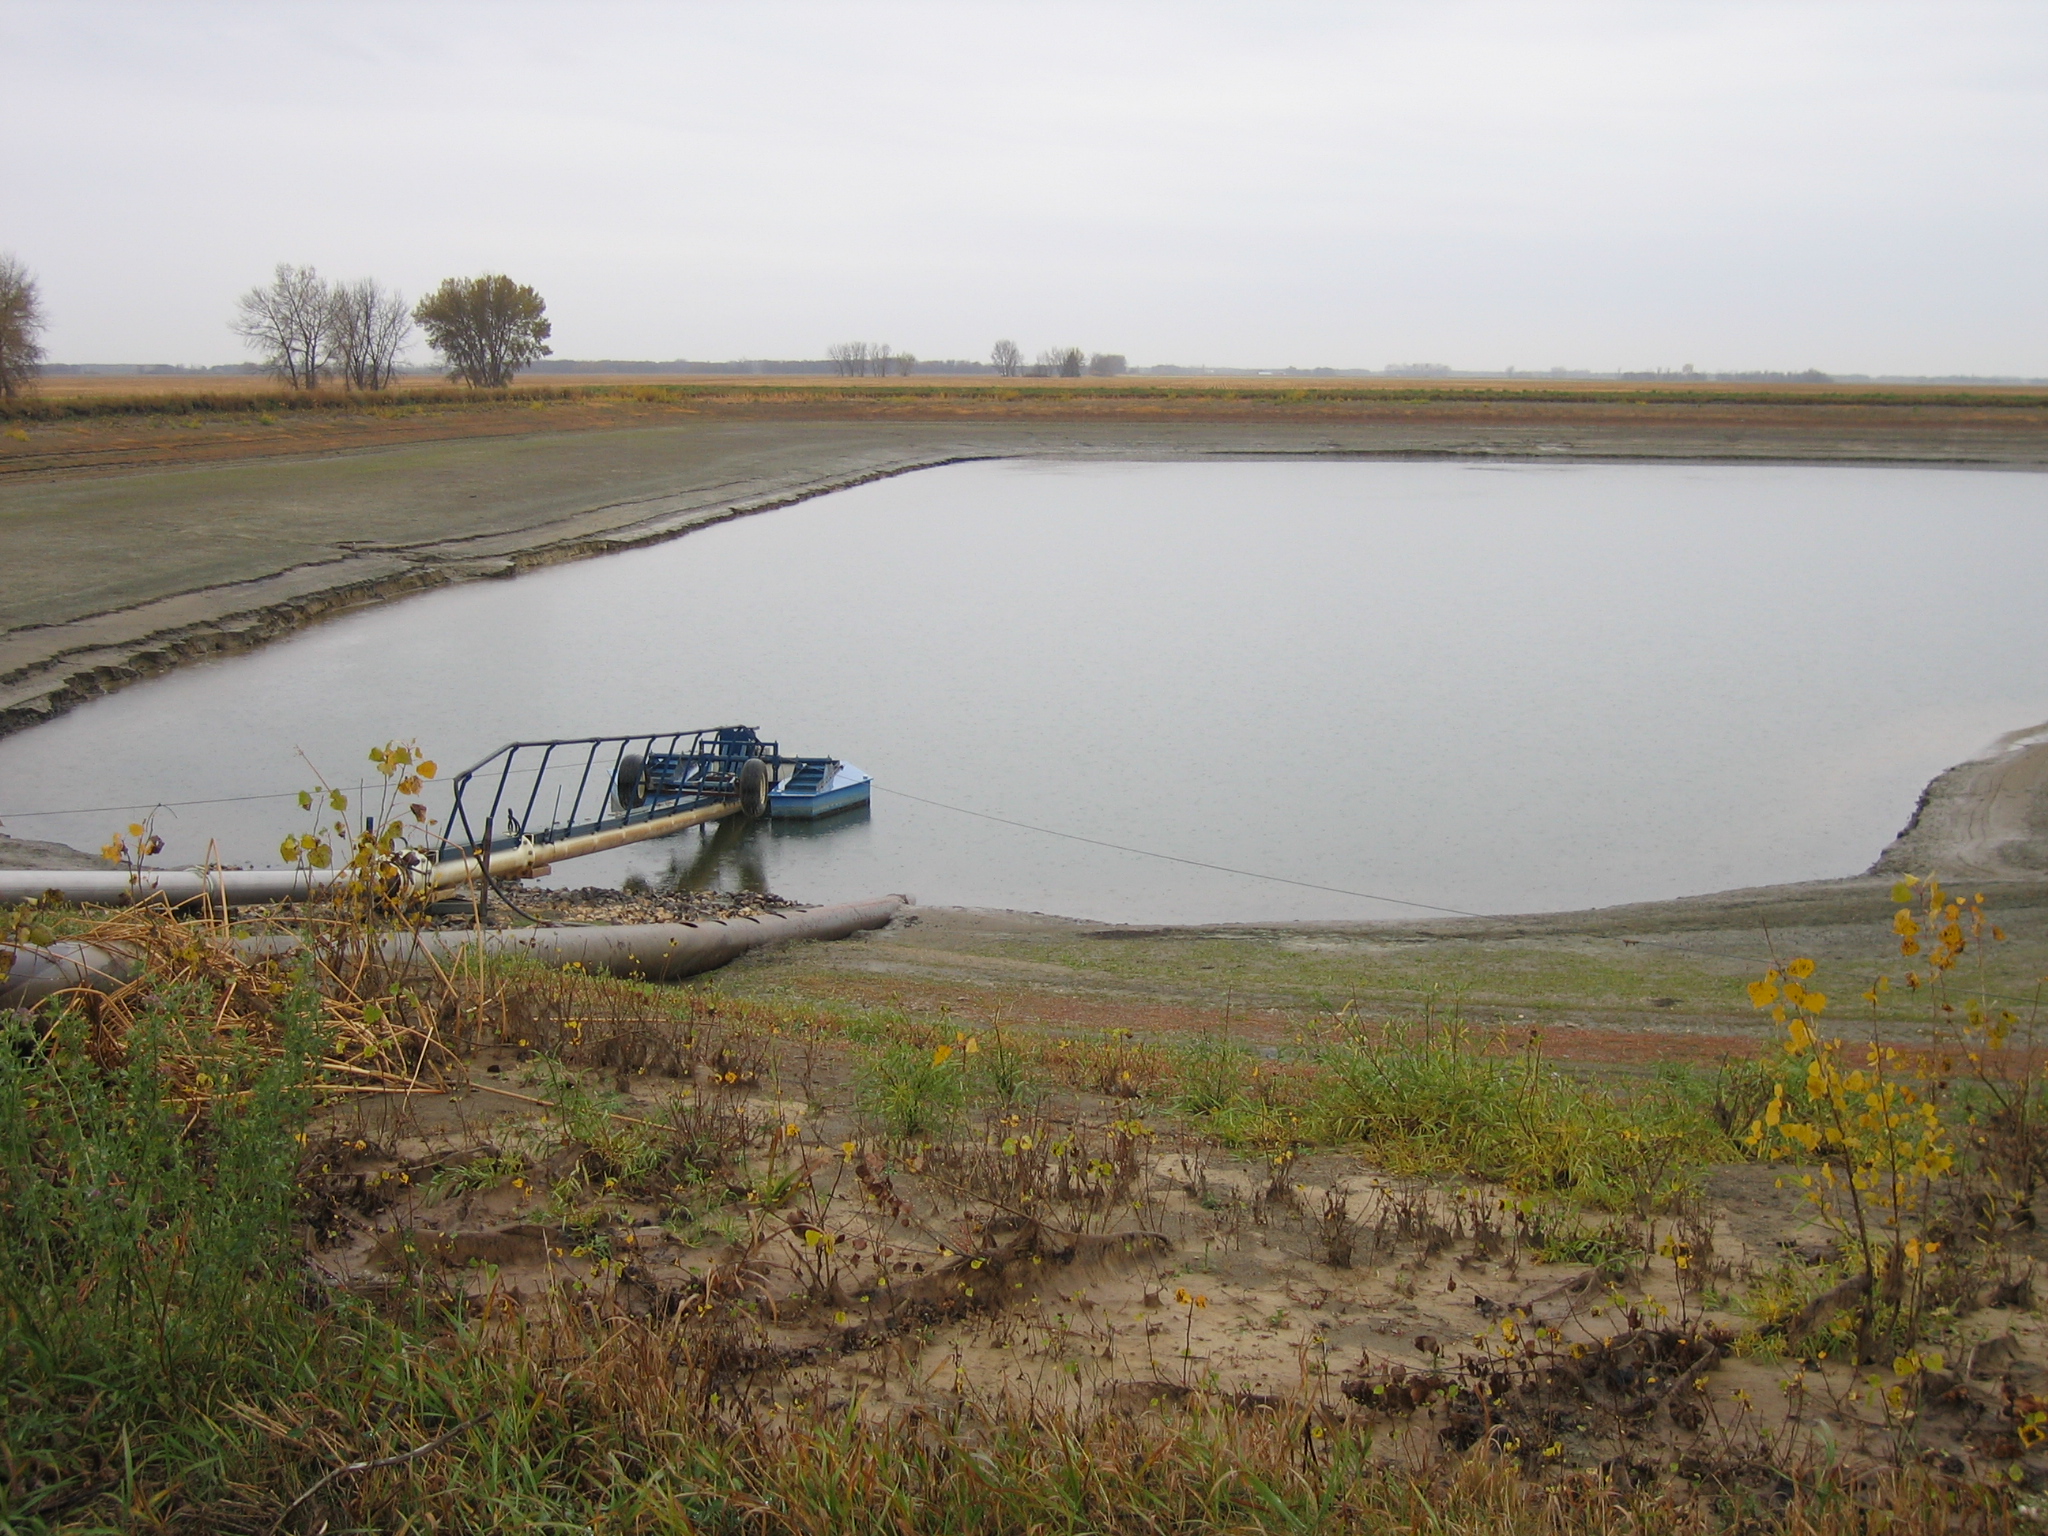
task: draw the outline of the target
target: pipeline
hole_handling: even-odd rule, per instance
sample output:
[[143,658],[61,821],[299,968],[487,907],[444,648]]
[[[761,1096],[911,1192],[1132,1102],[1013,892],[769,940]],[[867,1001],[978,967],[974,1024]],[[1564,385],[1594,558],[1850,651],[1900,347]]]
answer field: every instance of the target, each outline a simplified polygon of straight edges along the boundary
[[[67,902],[114,906],[161,900],[175,907],[202,902],[223,908],[310,899],[355,876],[349,871],[296,869],[234,870],[212,868],[171,870],[0,870],[0,904],[31,901],[53,892]],[[487,870],[493,881],[546,873],[551,862],[583,856],[666,835],[742,812],[740,801],[716,802],[667,816],[542,843],[526,838],[490,853]],[[413,878],[427,893],[449,890],[482,878],[486,861],[471,854],[421,866]]]
[[[523,954],[556,966],[580,965],[585,970],[650,981],[671,981],[720,967],[752,949],[790,942],[837,939],[885,926],[911,899],[899,894],[817,908],[690,924],[617,925],[472,931],[442,930],[389,934],[378,942],[383,962],[399,969],[430,957],[445,969],[481,948],[486,957]],[[0,944],[0,1007],[25,1007],[67,990],[112,991],[134,979],[143,966],[141,957],[125,948],[64,941],[45,946]],[[302,946],[298,936],[276,933],[235,939],[236,951],[246,960],[285,960]]]

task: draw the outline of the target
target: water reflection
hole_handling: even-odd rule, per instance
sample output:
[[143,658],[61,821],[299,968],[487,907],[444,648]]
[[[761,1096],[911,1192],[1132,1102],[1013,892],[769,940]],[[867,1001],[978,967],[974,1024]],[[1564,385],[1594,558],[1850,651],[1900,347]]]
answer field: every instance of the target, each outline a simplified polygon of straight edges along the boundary
[[817,821],[769,820],[749,823],[735,816],[698,827],[651,845],[665,853],[667,859],[655,883],[662,889],[674,891],[714,891],[768,893],[774,890],[769,870],[773,859],[773,845],[830,838],[866,825],[871,819],[870,806],[859,806]]

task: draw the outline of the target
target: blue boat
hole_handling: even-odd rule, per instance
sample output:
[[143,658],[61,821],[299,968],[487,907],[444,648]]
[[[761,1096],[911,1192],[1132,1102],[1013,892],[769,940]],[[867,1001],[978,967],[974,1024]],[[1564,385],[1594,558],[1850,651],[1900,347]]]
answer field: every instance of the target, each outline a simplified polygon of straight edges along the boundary
[[812,820],[870,803],[871,777],[851,764],[829,759],[799,759],[792,775],[769,794],[769,815],[774,818]]

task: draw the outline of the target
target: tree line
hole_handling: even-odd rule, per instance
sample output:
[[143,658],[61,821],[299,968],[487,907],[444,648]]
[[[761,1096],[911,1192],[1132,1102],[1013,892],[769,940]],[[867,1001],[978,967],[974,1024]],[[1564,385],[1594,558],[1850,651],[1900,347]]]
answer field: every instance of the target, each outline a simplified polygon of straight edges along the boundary
[[451,379],[481,387],[504,387],[526,364],[551,353],[545,303],[534,289],[500,274],[448,279],[410,308],[401,292],[368,279],[329,283],[313,267],[279,263],[270,284],[254,287],[240,297],[232,326],[277,378],[295,388],[312,389],[330,377],[352,389],[373,390],[389,387],[416,325],[424,332],[429,346],[446,361]]
[[913,372],[917,362],[915,355],[905,352],[897,353],[889,343],[843,342],[829,345],[825,351],[837,374],[843,377],[884,376],[894,373],[905,377]]
[[[533,288],[501,274],[446,279],[431,293],[409,307],[403,294],[370,278],[331,283],[310,266],[279,263],[270,282],[241,294],[231,325],[275,376],[293,388],[310,390],[331,379],[354,391],[389,388],[417,328],[447,364],[450,379],[481,387],[504,387],[521,369],[552,352],[545,302]],[[0,253],[0,397],[13,398],[34,379],[46,356],[41,337],[48,323],[36,279],[15,256]],[[1125,356],[1066,346],[1042,350],[1030,365],[1013,339],[996,341],[990,359],[999,375],[1042,377],[1116,376],[1126,372]],[[884,342],[841,342],[826,348],[836,373],[849,377],[909,375],[918,359]]]
[[1123,354],[1095,353],[1091,354],[1076,346],[1058,347],[1040,351],[1034,364],[1025,364],[1020,348],[1012,339],[997,340],[991,351],[991,362],[1001,376],[1053,377],[1114,376],[1123,374],[1128,366]]

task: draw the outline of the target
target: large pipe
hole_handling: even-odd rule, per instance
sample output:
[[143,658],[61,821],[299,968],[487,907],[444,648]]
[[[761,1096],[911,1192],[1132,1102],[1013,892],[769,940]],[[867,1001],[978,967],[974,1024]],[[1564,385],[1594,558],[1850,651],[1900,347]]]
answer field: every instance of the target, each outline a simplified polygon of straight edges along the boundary
[[[542,844],[525,838],[512,848],[491,850],[487,870],[492,880],[523,877],[556,861],[579,857],[662,836],[739,813],[742,808],[738,800],[714,803],[666,816],[623,825]],[[426,881],[431,889],[444,889],[480,879],[486,870],[483,861],[472,855],[435,864]]]
[[[590,971],[656,981],[674,980],[717,968],[754,948],[797,941],[839,939],[858,931],[884,927],[910,899],[897,894],[818,908],[691,924],[663,924],[483,930],[434,930],[386,935],[379,943],[384,962],[401,967],[429,955],[446,969],[481,946],[486,957],[526,954],[552,965],[577,964]],[[141,957],[120,948],[65,941],[46,946],[1,945],[0,1007],[27,1007],[62,991],[82,988],[106,992],[131,980],[141,971]],[[236,939],[237,952],[245,959],[284,958],[301,947],[297,935],[275,934]]]
[[297,869],[249,870],[144,870],[138,873],[112,870],[0,870],[0,902],[29,902],[51,892],[69,902],[113,906],[160,898],[178,906],[204,899],[229,906],[302,900],[331,886],[344,872]]
[[[0,903],[30,902],[52,891],[68,902],[113,906],[160,899],[177,906],[205,901],[227,907],[305,900],[350,877],[348,871],[293,869],[239,870],[57,870],[0,870]],[[579,857],[670,834],[741,812],[737,800],[718,802],[673,814],[544,843],[522,838],[515,846],[491,851],[488,867],[492,880],[519,878],[544,870],[555,861]],[[485,865],[477,856],[463,856],[427,866],[421,879],[428,891],[441,891],[480,879]]]

